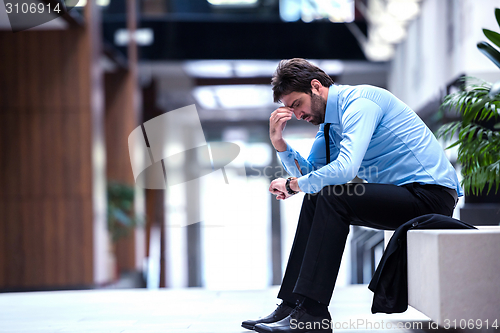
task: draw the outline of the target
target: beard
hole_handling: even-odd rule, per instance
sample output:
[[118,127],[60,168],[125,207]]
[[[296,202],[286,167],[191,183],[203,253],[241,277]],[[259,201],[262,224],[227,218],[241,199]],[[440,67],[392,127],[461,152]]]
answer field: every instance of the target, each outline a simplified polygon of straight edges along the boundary
[[319,95],[315,94],[311,92],[311,112],[310,116],[311,118],[310,122],[314,125],[318,125],[324,122],[324,119],[326,110],[326,106],[327,102],[324,98]]

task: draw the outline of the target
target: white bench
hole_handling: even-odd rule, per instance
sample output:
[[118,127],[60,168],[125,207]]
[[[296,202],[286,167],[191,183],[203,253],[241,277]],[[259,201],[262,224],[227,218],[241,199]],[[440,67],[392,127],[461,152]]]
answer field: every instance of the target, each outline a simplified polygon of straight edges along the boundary
[[[488,323],[490,327],[495,322],[500,328],[500,226],[479,226],[477,230],[409,230],[408,235],[407,247],[408,251],[408,301],[410,305],[426,315],[439,325],[445,327],[458,328],[473,324],[476,329],[481,323],[484,329]],[[391,236],[393,232],[386,232],[386,239]]]

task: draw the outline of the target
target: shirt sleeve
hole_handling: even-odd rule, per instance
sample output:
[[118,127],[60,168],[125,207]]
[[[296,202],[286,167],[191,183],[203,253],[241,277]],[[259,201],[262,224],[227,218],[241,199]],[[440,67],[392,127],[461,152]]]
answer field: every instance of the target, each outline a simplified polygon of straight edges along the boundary
[[372,136],[383,115],[381,108],[375,103],[365,98],[359,98],[348,105],[342,117],[342,139],[340,143],[340,151],[337,159],[326,165],[303,176],[298,178],[298,185],[303,192],[310,193],[318,193],[324,186],[333,185],[344,184],[351,180],[356,176],[366,152]]
[[[296,177],[300,177],[316,169],[311,162],[307,160],[303,157],[287,143],[287,149],[282,152],[276,152],[283,166],[289,175]],[[299,164],[300,170],[295,162],[295,160]]]

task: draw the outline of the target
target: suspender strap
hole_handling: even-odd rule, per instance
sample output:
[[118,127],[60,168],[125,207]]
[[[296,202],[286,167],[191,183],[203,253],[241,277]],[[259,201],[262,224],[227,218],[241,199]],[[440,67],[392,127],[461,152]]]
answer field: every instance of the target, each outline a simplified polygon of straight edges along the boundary
[[324,135],[326,147],[326,159],[328,165],[330,162],[330,123],[326,123],[324,126]]

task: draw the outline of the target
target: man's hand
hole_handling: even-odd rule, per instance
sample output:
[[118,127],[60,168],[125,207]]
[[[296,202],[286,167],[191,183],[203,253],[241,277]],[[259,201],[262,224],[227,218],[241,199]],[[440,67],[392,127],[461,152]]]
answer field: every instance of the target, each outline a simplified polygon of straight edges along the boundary
[[293,113],[291,109],[287,107],[280,107],[273,112],[270,117],[270,138],[273,145],[277,151],[281,152],[286,150],[286,143],[283,138],[283,131],[288,120],[292,119]]
[[[270,185],[269,190],[272,194],[277,195],[276,199],[279,200],[283,200],[288,198],[291,196],[286,189],[286,183],[287,179],[282,178],[278,178],[278,179],[273,180]],[[298,185],[297,178],[294,177],[291,181],[290,184],[290,188],[294,191],[300,192],[301,191]]]
[[282,178],[278,178],[278,179],[273,180],[270,185],[269,190],[271,193],[277,196],[276,199],[278,200],[282,200],[286,199],[291,196],[286,189],[285,185],[286,183],[286,179]]

